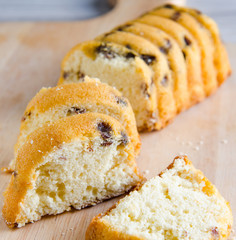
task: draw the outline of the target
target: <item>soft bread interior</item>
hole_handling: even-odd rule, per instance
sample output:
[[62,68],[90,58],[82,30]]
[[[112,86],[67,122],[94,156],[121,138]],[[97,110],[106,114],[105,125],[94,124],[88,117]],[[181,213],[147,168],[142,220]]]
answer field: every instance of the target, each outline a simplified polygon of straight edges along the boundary
[[[78,49],[72,53],[66,60],[63,69],[65,73],[70,73],[62,83],[67,83],[78,82],[79,78],[77,73],[80,72],[89,76],[99,78],[103,82],[107,83],[112,86],[116,87],[123,95],[129,99],[136,117],[136,120],[138,128],[147,125],[152,126],[156,119],[152,119],[152,112],[156,110],[156,106],[152,106],[151,98],[155,98],[155,90],[151,85],[151,81],[153,74],[151,70],[140,58],[132,56],[131,58],[125,58],[122,54],[114,53],[114,57],[107,58],[104,54],[100,53],[93,57],[87,54],[87,49],[83,51]],[[156,99],[152,104],[156,105]],[[119,50],[114,48],[114,52]]]
[[51,214],[57,214],[71,209],[71,206],[78,209],[95,204],[105,199],[122,194],[137,184],[139,178],[134,171],[134,167],[129,165],[129,156],[126,147],[122,146],[118,139],[113,139],[114,143],[109,146],[101,146],[101,139],[98,137],[91,141],[85,140],[75,140],[70,143],[63,144],[61,148],[48,154],[40,166],[35,171],[34,181],[32,180],[33,188],[28,191],[23,203],[21,203],[21,213],[18,217],[18,227],[24,226],[26,222],[32,222],[40,219],[42,215]]
[[138,239],[148,239],[152,240],[157,239],[193,239],[197,240],[202,239],[220,239],[217,237],[227,235],[228,224],[231,223],[232,217],[230,210],[225,200],[219,194],[215,188],[209,181],[204,178],[203,174],[199,171],[193,170],[191,165],[186,164],[183,159],[176,159],[173,166],[167,170],[160,176],[155,177],[145,183],[139,191],[134,191],[128,196],[121,200],[117,206],[100,220],[115,230],[126,234],[139,237]]

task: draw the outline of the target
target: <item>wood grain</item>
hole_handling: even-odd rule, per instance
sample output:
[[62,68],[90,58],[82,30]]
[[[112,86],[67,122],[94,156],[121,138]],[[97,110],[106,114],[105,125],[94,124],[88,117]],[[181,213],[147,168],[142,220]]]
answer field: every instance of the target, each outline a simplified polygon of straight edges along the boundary
[[[51,86],[55,85],[59,76],[60,63],[65,53],[76,43],[92,38],[101,33],[110,29],[114,26],[137,16],[143,12],[157,5],[157,1],[131,0],[121,0],[111,12],[99,18],[81,22],[41,23],[0,23],[0,30],[0,144],[0,167],[7,166],[13,155],[13,147],[18,134],[21,116],[28,102],[42,86]],[[206,175],[218,188],[226,199],[230,200],[234,216],[236,215],[236,176],[235,172],[236,168],[236,109],[234,105],[236,101],[235,93],[236,89],[236,79],[234,74],[214,95],[203,102],[178,116],[171,125],[159,132],[142,134],[142,149],[138,164],[142,170],[149,170],[148,178],[152,177],[167,166],[177,154],[186,153],[196,166],[202,170]],[[20,229],[12,230],[8,229],[1,217],[0,221],[0,239],[46,239],[83,239],[87,227],[93,216],[109,208],[118,199],[113,199],[93,207],[54,216],[45,217],[40,221]],[[236,44],[227,44],[232,64],[232,69],[236,69]],[[8,174],[0,173],[0,194],[6,187],[10,178]],[[0,200],[1,207],[4,200],[1,195]]]

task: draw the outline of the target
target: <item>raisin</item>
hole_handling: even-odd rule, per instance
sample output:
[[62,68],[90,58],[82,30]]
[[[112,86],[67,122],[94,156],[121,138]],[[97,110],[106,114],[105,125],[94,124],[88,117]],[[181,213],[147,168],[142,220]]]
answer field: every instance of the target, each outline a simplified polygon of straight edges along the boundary
[[135,56],[132,52],[128,52],[130,53],[127,53],[125,57],[128,59],[133,58],[135,58]]
[[83,81],[84,81],[84,79],[85,75],[81,72],[79,72],[81,71],[77,72],[77,78]]
[[111,140],[107,141],[109,140],[105,140],[105,141],[101,143],[101,146],[110,146],[113,142]]
[[143,59],[147,65],[151,65],[156,59],[156,57],[155,56],[142,54],[140,57],[142,58],[140,59]]
[[173,9],[173,5],[169,4],[166,4],[162,7],[166,8]]
[[27,118],[27,117],[31,116],[31,112],[26,112],[22,118],[21,121],[25,121]]
[[13,171],[14,178],[15,177],[18,175],[17,171]]
[[192,42],[188,37],[184,36],[184,41],[187,46],[189,46],[193,43]]
[[111,138],[112,134],[112,128],[109,124],[104,122],[100,122],[100,124],[99,122],[97,128],[100,132],[101,136],[104,141],[100,144],[103,146],[108,146],[112,144],[113,142]]
[[211,234],[214,240],[218,240],[219,238],[219,232],[217,227],[215,227],[211,229]]
[[127,145],[129,141],[128,137],[126,133],[122,131],[121,133],[121,137],[122,136],[120,140],[120,144],[118,145],[122,146],[126,146]]
[[182,14],[178,11],[176,11],[171,17],[172,20],[177,21],[178,21],[181,15]]
[[165,54],[169,54],[168,53],[172,46],[170,40],[168,39],[165,40],[165,45],[160,47],[160,51]]
[[75,107],[71,107],[67,112],[67,116],[73,115],[76,114],[82,114],[86,112],[86,109],[82,108]]
[[70,73],[71,72],[63,72],[63,79],[67,79],[69,77]]
[[166,87],[168,84],[168,80],[169,80],[167,75],[165,75],[161,81],[161,84]]
[[130,45],[128,44],[126,44],[125,47],[129,49],[132,49]]
[[14,227],[18,227],[18,223],[14,223]]
[[116,57],[116,53],[112,51],[111,47],[106,45],[107,44],[103,44],[101,45],[98,47],[97,47],[96,51],[99,53],[103,54],[105,58],[110,59],[114,58]]
[[115,97],[117,104],[120,104],[124,106],[127,106],[127,102],[125,98],[123,97],[115,96]]
[[202,13],[202,12],[196,9],[193,10],[199,15],[203,14]]
[[126,28],[132,26],[131,24],[128,24],[121,26],[116,29],[118,31],[122,31]]
[[144,94],[147,98],[150,98],[150,93],[148,91],[148,85],[146,83],[142,83],[141,86],[141,88]]

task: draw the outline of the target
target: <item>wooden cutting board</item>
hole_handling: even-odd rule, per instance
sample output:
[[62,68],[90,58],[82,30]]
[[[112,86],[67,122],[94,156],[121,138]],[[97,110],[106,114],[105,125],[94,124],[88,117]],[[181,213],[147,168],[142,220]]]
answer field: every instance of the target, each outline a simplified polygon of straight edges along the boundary
[[[0,167],[7,166],[13,155],[13,146],[16,141],[20,124],[20,120],[28,101],[36,94],[42,86],[55,86],[59,77],[60,63],[66,52],[78,42],[90,39],[103,32],[109,30],[116,25],[133,18],[164,1],[126,0],[120,0],[111,12],[101,17],[81,22],[39,23],[0,23],[0,30],[0,156]],[[196,166],[202,170],[211,181],[215,184],[226,199],[230,201],[234,216],[236,216],[236,190],[235,186],[236,180],[236,111],[236,78],[234,74],[214,95],[203,102],[178,116],[175,121],[162,131],[142,134],[142,149],[141,154],[137,161],[141,171],[150,170],[146,174],[147,178],[156,175],[170,163],[176,155],[186,153]],[[116,202],[118,198],[79,211],[74,211],[54,216],[48,216],[33,224],[29,224],[21,229],[11,230],[7,228],[1,216],[0,223],[0,239],[79,239],[83,239],[87,227],[93,217],[97,214],[104,211]],[[0,208],[3,204],[2,194],[10,179],[10,174],[0,173],[0,180]],[[232,69],[236,69],[236,44],[226,44],[231,58]]]

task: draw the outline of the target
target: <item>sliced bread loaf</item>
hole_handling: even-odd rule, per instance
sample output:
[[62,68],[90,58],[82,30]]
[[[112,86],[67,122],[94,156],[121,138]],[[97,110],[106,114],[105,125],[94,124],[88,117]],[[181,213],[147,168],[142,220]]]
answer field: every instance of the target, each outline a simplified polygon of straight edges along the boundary
[[4,194],[4,206],[2,212],[6,222],[9,227],[22,227],[27,223],[36,221],[45,215],[58,214],[69,210],[73,207],[79,209],[98,203],[104,200],[124,193],[142,181],[142,177],[139,173],[135,161],[135,157],[133,145],[125,129],[118,121],[111,117],[103,114],[93,113],[84,113],[55,121],[53,124],[44,126],[37,129],[28,136],[26,141],[20,149],[17,156],[16,163],[16,169],[12,175],[10,183]]
[[91,77],[97,77],[101,79],[101,81],[107,83],[121,91],[123,95],[129,99],[136,117],[137,126],[139,130],[154,130],[157,122],[157,108],[156,91],[155,86],[152,82],[153,76],[153,72],[141,57],[137,55],[134,51],[120,45],[113,43],[106,43],[99,41],[88,41],[77,45],[67,54],[62,63],[61,78],[60,76],[59,84],[65,84],[74,82],[78,82],[81,77],[85,74]]
[[124,126],[134,146],[134,148],[137,156],[139,152],[141,144],[139,134],[138,135],[134,114],[128,100],[122,96],[120,92],[104,83],[102,83],[98,80],[92,79],[86,76],[83,82],[79,83],[73,83],[51,88],[42,88],[39,92],[29,103],[26,109],[21,123],[20,134],[17,142],[15,146],[15,157],[11,162],[8,170],[14,171],[15,160],[19,149],[24,143],[28,135],[36,129],[46,124],[50,124],[59,119],[77,114],[82,114],[88,112],[94,112],[106,114],[115,118]]

